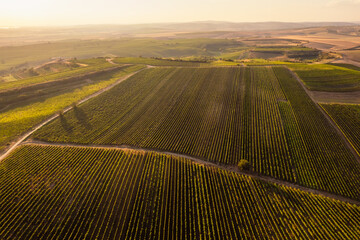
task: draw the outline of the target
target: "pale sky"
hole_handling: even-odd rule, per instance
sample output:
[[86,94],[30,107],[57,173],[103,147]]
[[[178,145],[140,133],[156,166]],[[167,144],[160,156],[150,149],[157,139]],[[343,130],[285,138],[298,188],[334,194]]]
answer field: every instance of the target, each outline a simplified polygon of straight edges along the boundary
[[100,24],[126,24],[172,22],[206,21],[211,20],[221,21],[244,22],[283,21],[287,22],[308,21],[360,21],[360,0],[125,0],[4,0],[0,0],[0,27],[9,26],[34,26]]

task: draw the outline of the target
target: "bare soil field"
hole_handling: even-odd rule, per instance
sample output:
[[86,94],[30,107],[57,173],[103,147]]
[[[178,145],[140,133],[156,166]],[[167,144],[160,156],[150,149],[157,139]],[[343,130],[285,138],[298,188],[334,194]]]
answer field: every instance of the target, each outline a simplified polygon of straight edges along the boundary
[[[322,35],[303,35],[305,36],[299,35],[294,35],[280,36],[283,38],[302,40],[307,41],[311,44],[315,43],[317,45],[316,49],[317,48],[324,51],[329,50],[338,51],[356,47],[360,45],[360,37],[356,37],[335,35],[328,34],[330,35],[326,35],[320,34]],[[334,47],[329,48],[329,45],[331,45]]]

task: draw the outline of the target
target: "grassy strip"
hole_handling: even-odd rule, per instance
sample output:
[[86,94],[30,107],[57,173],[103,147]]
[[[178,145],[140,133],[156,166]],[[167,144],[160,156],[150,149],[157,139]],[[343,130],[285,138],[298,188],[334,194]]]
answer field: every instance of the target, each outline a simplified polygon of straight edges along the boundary
[[14,109],[0,114],[0,150],[2,150],[6,145],[8,143],[23,132],[29,129],[33,126],[42,121],[51,115],[93,93],[96,92],[109,85],[117,81],[119,78],[143,68],[142,66],[132,66],[121,70],[113,75],[110,79],[105,80],[98,83],[86,86],[64,94],[49,98],[42,102],[38,102],[27,106]]
[[52,81],[59,80],[66,78],[79,76],[90,73],[114,67],[114,65],[110,63],[109,63],[104,59],[100,59],[96,65],[95,65],[73,69],[68,70],[56,73],[53,73],[45,75],[27,78],[25,79],[15,81],[0,83],[0,91],[8,90],[10,89],[23,87],[35,84]]

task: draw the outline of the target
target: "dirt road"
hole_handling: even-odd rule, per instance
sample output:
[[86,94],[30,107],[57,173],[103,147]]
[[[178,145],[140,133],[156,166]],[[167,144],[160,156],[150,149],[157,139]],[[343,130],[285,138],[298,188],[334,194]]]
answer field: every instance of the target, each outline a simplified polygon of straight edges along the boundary
[[257,179],[263,181],[275,184],[293,188],[303,191],[323,196],[340,201],[341,201],[360,206],[360,201],[358,201],[338,195],[323,191],[309,188],[285,181],[277,179],[267,176],[260,175],[256,173],[247,171],[241,171],[236,167],[238,166],[215,163],[207,161],[204,159],[199,158],[184,154],[177,153],[155,149],[142,148],[126,145],[105,145],[81,144],[59,143],[53,143],[38,141],[28,141],[21,144],[22,145],[39,145],[44,146],[67,147],[89,148],[108,149],[131,150],[146,152],[151,152],[184,158],[191,160],[193,163],[211,167],[213,167],[228,171],[237,173]]
[[310,98],[314,103],[319,110],[325,117],[338,134],[342,139],[345,144],[351,152],[357,161],[360,163],[360,157],[355,150],[352,145],[347,138],[339,128],[337,125],[329,116],[324,110],[315,100],[312,95],[310,90],[307,89],[307,88],[298,75],[292,71],[287,67],[286,67],[290,72],[293,77],[298,81],[305,91]]
[[[24,142],[30,135],[40,128],[58,117],[58,114],[52,116],[29,131],[21,136],[0,158],[0,162],[4,159],[19,145],[42,145],[46,146],[69,147],[84,147],[110,149],[135,150],[149,152],[155,152],[172,156],[182,157],[191,160],[196,164],[219,168],[227,171],[239,173],[253,178],[271,183],[289,187],[314,194],[320,195],[337,200],[360,206],[360,202],[358,201],[341,196],[324,191],[309,188],[285,181],[277,179],[267,176],[259,175],[253,172],[248,172],[240,171],[236,166],[220,164],[207,161],[206,160],[187,155],[154,149],[148,149],[131,146],[121,145],[85,145],[79,144],[57,143],[51,143],[36,141],[32,141]],[[142,69],[120,79],[113,84],[87,97],[79,102],[79,104],[83,103],[93,98],[110,89],[144,69]],[[324,115],[339,133],[349,148],[353,151],[354,150],[346,138],[342,133],[322,109],[322,108],[315,103],[317,106]],[[289,70],[300,83],[308,94],[308,91],[298,76],[289,69]],[[62,112],[66,112],[72,109],[72,107],[67,107]],[[359,161],[359,156],[355,153]]]
[[[50,117],[44,121],[37,125],[27,132],[26,132],[19,137],[0,157],[0,162],[4,159],[20,144],[33,133],[59,116],[58,114],[55,114]],[[109,90],[115,86],[126,80],[132,76],[145,69],[145,68],[140,70],[123,77],[119,79],[114,83],[94,93],[79,101],[78,104],[81,104],[99,95],[104,92]],[[62,110],[63,113],[65,113],[72,109],[74,107],[70,106]]]

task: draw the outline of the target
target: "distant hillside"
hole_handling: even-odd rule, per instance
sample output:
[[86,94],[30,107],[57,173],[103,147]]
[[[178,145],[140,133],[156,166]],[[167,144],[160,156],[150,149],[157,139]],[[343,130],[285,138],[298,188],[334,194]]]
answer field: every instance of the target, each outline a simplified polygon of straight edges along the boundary
[[53,27],[37,27],[5,28],[0,29],[0,46],[19,45],[31,44],[41,42],[74,39],[97,39],[127,37],[140,37],[144,36],[149,37],[157,36],[160,37],[164,34],[174,33],[195,32],[226,31],[237,31],[235,32],[279,30],[329,26],[355,26],[355,23],[339,22],[311,22],[297,23],[275,22],[263,22],[241,23],[214,21],[202,21],[200,22],[174,23],[136,24],[132,25],[89,25],[75,26]]
[[338,22],[307,22],[299,23],[277,22],[260,22],[238,23],[228,22],[208,21],[203,22],[198,22],[180,23],[170,24],[165,27],[176,30],[197,31],[240,31],[263,30],[278,30],[283,29],[306,28],[312,27],[333,26],[350,26],[355,25],[354,23]]

